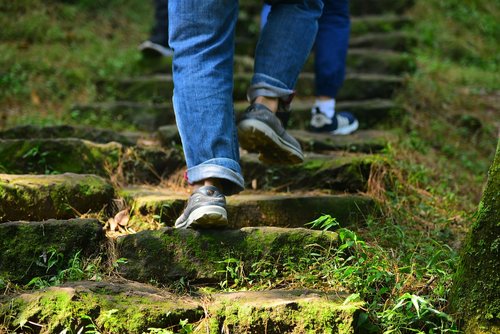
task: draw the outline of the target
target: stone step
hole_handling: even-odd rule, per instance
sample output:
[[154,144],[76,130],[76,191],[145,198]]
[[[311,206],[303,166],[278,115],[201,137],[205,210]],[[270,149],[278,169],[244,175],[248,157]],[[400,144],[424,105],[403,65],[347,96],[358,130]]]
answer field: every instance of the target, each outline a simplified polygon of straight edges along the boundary
[[100,252],[104,242],[104,233],[98,220],[92,219],[73,219],[69,220],[48,220],[40,222],[33,222],[21,221],[4,223],[0,224],[0,275],[3,279],[21,283],[27,283],[34,277],[47,278],[56,274],[59,269],[67,268],[69,259],[79,251],[83,258]]
[[[253,226],[300,227],[324,214],[328,214],[336,218],[341,226],[351,227],[363,224],[365,217],[375,212],[375,202],[367,196],[342,194],[338,195],[330,195],[317,192],[305,193],[269,193],[246,191],[241,194],[227,197],[227,209],[230,228],[239,228]],[[185,192],[178,192],[172,190],[147,187],[124,188],[120,194],[132,210],[131,219],[126,226],[136,231],[157,228],[159,220],[167,226],[173,226],[175,221],[182,212],[189,194]]]
[[[129,127],[124,124],[123,128],[118,131],[102,129],[97,127],[63,124],[65,125],[47,126],[28,125],[16,126],[0,132],[0,139],[65,139],[72,138],[85,140],[100,144],[115,142],[119,143],[126,147],[137,145],[150,147],[159,146],[159,142],[154,135],[149,132],[142,131],[135,131],[123,130]],[[170,107],[167,112],[172,112],[172,108]],[[143,109],[140,107],[138,112]],[[142,107],[147,109],[147,106]],[[162,111],[165,109],[159,109]]]
[[33,139],[37,138],[42,139],[67,138],[75,138],[84,139],[98,143],[102,143],[117,142],[129,146],[135,144],[130,138],[114,131],[110,130],[91,127],[65,125],[47,126],[25,125],[11,128],[0,132],[0,139]]
[[167,227],[159,230],[148,230],[124,236],[118,238],[116,249],[118,258],[126,258],[127,262],[118,266],[119,274],[126,279],[142,282],[149,282],[166,283],[182,278],[189,280],[197,284],[217,283],[226,278],[226,263],[235,259],[241,264],[243,272],[250,272],[252,265],[258,262],[270,262],[271,267],[277,269],[279,274],[284,274],[284,265],[291,260],[309,256],[320,249],[335,249],[338,243],[338,235],[333,232],[328,232],[299,228],[255,227],[247,227],[235,230],[227,229],[208,230],[202,229],[197,230],[193,229],[180,230]]
[[72,106],[69,112],[73,120],[77,122],[87,122],[92,119],[93,124],[109,124],[110,122],[114,125],[121,125],[120,128],[131,125],[140,130],[144,130],[148,131],[155,130],[160,126],[166,124],[173,124],[175,121],[172,106],[169,99],[169,103],[154,104],[150,103],[143,103],[128,101],[98,102],[87,104],[79,104]]
[[113,124],[115,128],[126,129],[132,125],[135,129],[143,131],[154,131],[159,127],[166,124],[175,124],[175,119],[172,104],[168,102],[155,104],[143,102],[121,101],[114,101],[110,102],[98,102],[83,104],[73,105],[68,113],[72,115],[74,121],[78,122],[92,119],[94,124],[101,124],[107,122],[109,119],[114,118]]
[[382,15],[375,15],[355,16],[351,17],[350,38],[357,37],[369,33],[386,33],[394,31],[399,31],[412,25],[412,21],[410,17],[402,15],[390,14],[384,14]]
[[301,130],[289,130],[288,132],[299,141],[304,151],[319,153],[333,151],[343,151],[369,153],[379,152],[386,149],[391,141],[395,141],[395,135],[387,131],[375,130],[360,130],[350,135],[334,136],[328,133],[317,133]]
[[[395,52],[390,50],[378,49],[372,49],[352,48],[348,50],[346,73],[384,74],[397,75],[414,71],[416,67],[413,55],[400,52]],[[314,52],[308,59],[304,66],[303,71],[314,73]],[[245,70],[249,71],[253,71],[253,67]],[[249,63],[248,58],[245,64]]]
[[[100,124],[102,120],[112,117],[119,119],[114,124],[116,128],[120,128],[127,129],[132,123],[139,130],[148,132],[155,131],[162,126],[175,124],[175,118],[172,105],[171,103],[166,103],[152,104],[144,102],[130,102],[119,101],[113,102],[92,103],[73,107],[81,110],[81,118],[92,115],[96,124]],[[337,102],[336,107],[338,111],[347,111],[351,112],[356,116],[360,123],[360,129],[372,129],[390,118],[401,112],[396,104],[391,100],[377,99],[369,99],[371,100]],[[311,108],[314,103],[314,99],[296,97],[293,102],[292,106],[293,114],[290,120],[289,127],[297,129],[307,129],[309,125]],[[248,106],[248,102],[244,101],[235,101],[235,110],[237,114],[242,113]],[[143,122],[136,120],[134,115],[142,115],[148,113],[148,121]],[[132,137],[128,132],[124,136],[131,141],[135,142],[139,139]]]
[[[347,60],[347,73],[367,73],[390,74],[396,75],[414,71],[415,67],[414,57],[409,54],[383,49],[374,49],[350,48]],[[254,61],[252,56],[246,55],[236,55],[234,59],[234,73],[253,73]],[[303,72],[314,72],[314,50],[303,67]],[[142,73],[158,74],[162,73],[167,74],[171,74],[171,67],[162,67],[157,68],[153,71],[148,72],[146,70]],[[138,120],[144,122],[140,117]],[[75,118],[80,115],[74,115]]]
[[416,68],[414,56],[409,54],[387,50],[352,48],[348,50],[347,63],[347,73],[375,73],[397,75],[405,73],[413,72]]
[[242,154],[241,159],[241,165],[246,183],[246,188],[258,190],[285,191],[310,191],[319,190],[349,192],[354,193],[366,191],[372,164],[382,158],[377,155],[358,154],[350,153],[334,152],[327,154],[306,153],[305,154],[305,161],[303,164],[291,166],[273,166],[263,165],[258,159],[257,154]]
[[130,183],[144,182],[153,183],[158,183],[162,177],[166,177],[184,165],[184,160],[180,151],[176,149],[167,150],[159,148],[143,147],[139,146],[127,147],[115,142],[100,144],[85,140],[73,138],[65,138],[61,139],[10,139],[0,140],[0,171],[9,174],[55,174],[69,172],[81,174],[95,174]]
[[[97,87],[100,99],[110,99],[114,98],[120,100],[127,99],[138,101],[167,102],[171,100],[173,91],[173,83],[171,75],[152,75],[98,82]],[[377,98],[389,98],[393,95],[394,91],[402,85],[403,81],[402,77],[396,76],[373,74],[348,74],[342,87],[336,99],[343,100],[361,100]],[[236,74],[234,78],[234,87],[233,98],[236,100],[246,100],[246,91],[251,80],[252,74]],[[299,96],[314,96],[314,73],[302,73],[299,77],[296,87]]]
[[[353,101],[336,102],[336,111],[347,111],[352,113],[358,120],[360,125],[359,129],[373,129],[384,124],[403,113],[400,106],[391,100],[385,99],[371,99],[367,100]],[[290,119],[288,127],[291,129],[308,129],[311,117],[311,109],[314,104],[314,99],[296,98],[292,104],[292,115]],[[248,103],[235,105],[241,109],[246,108]]]
[[[357,37],[367,33],[376,33],[389,32],[402,29],[410,26],[412,22],[409,17],[401,15],[391,14],[385,14],[381,15],[375,15],[355,16],[351,18],[351,22],[350,37]],[[242,12],[238,20],[236,27],[236,37],[250,38],[256,41],[260,33],[260,12],[254,14]]]
[[73,282],[39,291],[0,296],[2,304],[11,306],[0,309],[0,316],[8,330],[17,331],[22,323],[21,329],[38,325],[43,333],[67,332],[82,333],[92,324],[102,332],[120,334],[135,334],[150,333],[167,329],[176,332],[181,332],[180,321],[186,320],[195,327],[194,333],[237,333],[241,334],[260,333],[330,333],[353,334],[363,302],[355,301],[347,301],[348,294],[340,292],[331,293],[309,290],[280,290],[233,292],[196,296],[177,295],[153,286],[134,282],[113,280],[100,282],[85,281]]
[[90,212],[96,213],[110,207],[114,196],[114,188],[109,182],[98,176],[67,173],[59,175],[16,175],[0,174],[0,222],[20,220],[41,220],[53,218],[64,219],[77,217]]
[[[357,101],[369,99],[387,99],[392,97],[396,90],[400,88],[404,81],[402,77],[389,75],[373,74],[347,74],[344,82],[336,98],[339,100],[357,100]],[[298,96],[315,96],[315,74],[306,72],[300,75],[295,88],[298,93]],[[245,81],[240,88],[241,90],[247,81]]]
[[[393,32],[372,33],[368,33],[352,37],[349,40],[349,48],[368,48],[389,50],[403,52],[409,52],[416,46],[417,40],[415,36],[411,33],[406,31],[391,31]],[[244,55],[252,57],[255,55],[255,50],[257,42],[257,37],[252,38],[244,37],[239,37],[237,36],[235,40],[235,54],[240,55]]]
[[[301,130],[290,129],[287,131],[291,134],[300,142],[302,149],[306,151],[319,153],[327,151],[342,151],[368,153],[378,152],[387,148],[390,141],[395,140],[394,135],[387,131],[377,130],[360,130],[350,135],[341,136],[339,135],[332,135],[328,133],[317,133]],[[165,147],[169,147],[181,144],[179,133],[176,125],[168,125],[158,128],[158,136],[161,142]],[[294,113],[294,116],[298,114]]]
[[417,45],[417,41],[416,37],[411,33],[404,31],[396,31],[388,33],[371,33],[356,37],[350,38],[350,48],[365,48],[383,49],[401,52],[410,52]]
[[[352,0],[349,2],[350,12],[351,16],[372,15],[376,15],[390,13],[402,13],[410,8],[414,4],[414,0],[374,0],[370,1],[364,0]],[[262,1],[256,0],[241,0],[240,5],[241,11],[244,11],[248,15],[257,15],[260,13],[262,6]]]

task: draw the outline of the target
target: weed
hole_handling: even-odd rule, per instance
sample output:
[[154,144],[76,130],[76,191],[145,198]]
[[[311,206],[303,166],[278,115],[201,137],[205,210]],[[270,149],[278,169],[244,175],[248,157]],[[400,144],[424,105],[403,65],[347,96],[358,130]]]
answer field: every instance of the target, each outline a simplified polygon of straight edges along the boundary
[[121,264],[126,262],[126,259],[121,258],[114,261],[108,273],[102,263],[102,259],[98,257],[90,259],[82,259],[80,251],[76,252],[68,261],[64,266],[64,255],[54,248],[50,248],[40,256],[35,265],[45,269],[45,275],[32,278],[26,286],[27,288],[40,289],[61,284],[68,281],[91,280],[100,281],[107,275]]
[[178,331],[174,331],[170,329],[166,328],[148,328],[148,332],[142,333],[145,334],[189,334],[194,333],[195,328],[193,324],[189,323],[189,319],[183,319],[179,321],[179,329]]

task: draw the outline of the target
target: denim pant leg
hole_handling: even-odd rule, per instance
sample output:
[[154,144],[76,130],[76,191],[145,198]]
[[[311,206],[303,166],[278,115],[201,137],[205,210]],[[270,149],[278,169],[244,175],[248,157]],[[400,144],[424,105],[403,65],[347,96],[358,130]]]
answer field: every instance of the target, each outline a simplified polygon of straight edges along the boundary
[[255,71],[247,97],[252,101],[258,96],[279,97],[285,99],[293,94],[293,90],[298,76],[309,54],[314,42],[318,27],[317,21],[321,14],[323,4],[321,0],[303,0],[302,3],[294,4],[277,3],[272,5],[272,9],[263,28],[257,45],[255,57]]
[[155,22],[151,34],[150,40],[154,43],[167,47],[169,46],[168,41],[168,0],[154,0],[155,4]]
[[316,96],[327,96],[335,98],[344,81],[345,75],[346,59],[348,47],[350,29],[349,6],[348,0],[324,0],[324,6],[323,13],[319,21],[319,27],[315,47],[315,70],[316,92]]
[[174,91],[173,102],[176,120],[182,142],[188,169],[187,174],[189,183],[195,183],[208,178],[219,178],[227,181],[223,191],[227,196],[243,189],[244,183],[239,162],[239,152],[232,97],[233,83],[234,32],[238,13],[238,0],[183,0],[169,2],[170,31],[169,36],[170,46],[174,49],[173,68]]

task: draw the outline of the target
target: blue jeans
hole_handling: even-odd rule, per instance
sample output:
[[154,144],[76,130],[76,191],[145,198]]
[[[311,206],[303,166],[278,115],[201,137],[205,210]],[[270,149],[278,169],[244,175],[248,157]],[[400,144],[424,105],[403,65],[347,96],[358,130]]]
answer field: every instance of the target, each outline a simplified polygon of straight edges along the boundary
[[[238,14],[238,0],[179,0],[169,2],[169,45],[174,49],[173,68],[174,91],[173,100],[174,109],[188,169],[187,176],[189,183],[195,183],[210,178],[218,178],[225,181],[223,192],[227,195],[237,193],[243,189],[244,183],[239,162],[239,150],[232,97],[233,81],[234,32]],[[317,30],[317,22],[322,10],[322,0],[304,0],[299,4],[276,4],[266,27],[262,32],[256,48],[254,74],[248,91],[249,99],[253,100],[256,96],[287,98],[291,95],[299,73],[312,47]]]
[[[324,4],[323,12],[319,20],[319,27],[314,48],[315,50],[315,87],[317,96],[327,96],[335,98],[344,81],[345,75],[346,59],[348,47],[350,29],[349,6],[348,0],[323,0]],[[262,11],[262,16],[261,26],[265,28],[267,16],[271,13],[271,6],[265,5]]]

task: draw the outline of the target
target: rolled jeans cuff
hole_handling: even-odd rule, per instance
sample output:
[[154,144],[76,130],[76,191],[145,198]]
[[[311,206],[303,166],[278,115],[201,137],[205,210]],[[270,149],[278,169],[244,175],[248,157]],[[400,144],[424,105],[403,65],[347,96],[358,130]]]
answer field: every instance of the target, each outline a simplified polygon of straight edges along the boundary
[[204,162],[187,170],[187,178],[189,183],[191,184],[199,182],[208,178],[216,178],[226,180],[223,185],[224,186],[223,193],[226,195],[232,195],[244,190],[244,180],[241,171],[240,165],[234,160],[226,158],[215,158]]
[[285,100],[289,100],[289,98],[295,94],[294,90],[289,89],[284,83],[276,79],[261,73],[255,73],[252,80],[252,83],[247,92],[247,98],[250,103],[258,97],[258,96],[273,97],[279,98]]

